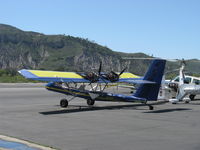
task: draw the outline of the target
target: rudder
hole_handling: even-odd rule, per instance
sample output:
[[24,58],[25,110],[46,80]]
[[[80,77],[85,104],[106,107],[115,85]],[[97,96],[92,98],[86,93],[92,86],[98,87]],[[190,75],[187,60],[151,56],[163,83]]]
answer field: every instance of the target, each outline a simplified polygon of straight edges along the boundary
[[147,100],[157,100],[158,94],[160,87],[162,79],[162,75],[163,77],[166,61],[167,60],[158,59],[154,59],[156,60],[153,60],[149,68],[145,74],[143,80],[151,81],[152,82],[156,82],[153,84],[141,84],[134,95],[136,97],[145,98]]

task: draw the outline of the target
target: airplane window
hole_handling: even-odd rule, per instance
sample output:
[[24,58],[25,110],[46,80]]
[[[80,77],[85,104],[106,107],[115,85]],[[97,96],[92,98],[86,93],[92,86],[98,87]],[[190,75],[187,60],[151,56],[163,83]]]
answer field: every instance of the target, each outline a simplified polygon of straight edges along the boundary
[[179,82],[179,77],[176,77],[174,81]]
[[184,80],[184,83],[187,84],[191,83],[191,78],[190,77],[186,77]]
[[200,84],[200,80],[194,79],[193,78],[193,83],[197,84],[198,86]]

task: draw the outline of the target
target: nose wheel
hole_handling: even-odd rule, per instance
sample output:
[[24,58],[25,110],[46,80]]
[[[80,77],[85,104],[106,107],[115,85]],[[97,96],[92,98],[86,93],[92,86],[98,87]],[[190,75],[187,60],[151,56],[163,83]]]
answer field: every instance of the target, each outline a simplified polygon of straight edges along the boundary
[[189,95],[190,100],[194,100],[194,99],[196,95],[191,95],[193,94]]
[[149,109],[149,110],[153,110],[155,108],[151,105],[148,105]]
[[66,108],[68,106],[68,102],[67,99],[61,99],[60,102],[60,106],[64,108]]

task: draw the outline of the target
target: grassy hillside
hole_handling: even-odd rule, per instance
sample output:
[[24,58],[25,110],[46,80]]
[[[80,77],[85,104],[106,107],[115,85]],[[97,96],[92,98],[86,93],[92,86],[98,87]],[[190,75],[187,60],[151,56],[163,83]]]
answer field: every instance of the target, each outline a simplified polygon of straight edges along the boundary
[[[100,62],[104,63],[103,64],[103,71],[108,71],[112,70],[116,71],[120,71],[126,66],[129,68],[126,70],[139,75],[143,75],[147,68],[149,64],[149,60],[124,60],[123,57],[151,57],[147,55],[142,53],[128,53],[116,52],[106,47],[82,38],[63,35],[47,35],[40,33],[23,31],[14,27],[4,24],[0,24],[0,69],[8,69],[16,71],[23,68],[28,69],[58,70],[59,71],[87,71],[92,69],[90,68],[98,68]],[[186,69],[187,69],[189,73],[196,74],[200,74],[200,63],[199,59],[194,61],[188,61]],[[179,62],[168,62],[166,69],[168,71],[179,68]],[[5,79],[6,77],[10,77],[10,81],[14,82],[21,79],[16,75],[8,76],[1,76],[1,80]]]

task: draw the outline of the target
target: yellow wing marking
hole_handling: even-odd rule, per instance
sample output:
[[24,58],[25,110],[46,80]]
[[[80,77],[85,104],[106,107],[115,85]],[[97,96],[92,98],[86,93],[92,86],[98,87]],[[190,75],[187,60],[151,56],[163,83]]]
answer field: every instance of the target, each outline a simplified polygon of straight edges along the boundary
[[83,79],[83,77],[78,74],[74,72],[66,72],[52,71],[47,71],[33,70],[27,70],[30,72],[35,75],[39,77],[50,77],[65,78],[76,78]]
[[140,77],[131,73],[124,73],[120,75],[120,78],[138,78]]
[[[60,78],[72,78],[83,79],[83,77],[78,74],[74,72],[64,72],[54,71],[50,71],[34,70],[27,70],[30,72],[35,75],[39,77],[52,77],[57,78],[55,77]],[[120,76],[121,80],[123,78],[138,78],[140,77],[131,73],[124,73]]]

